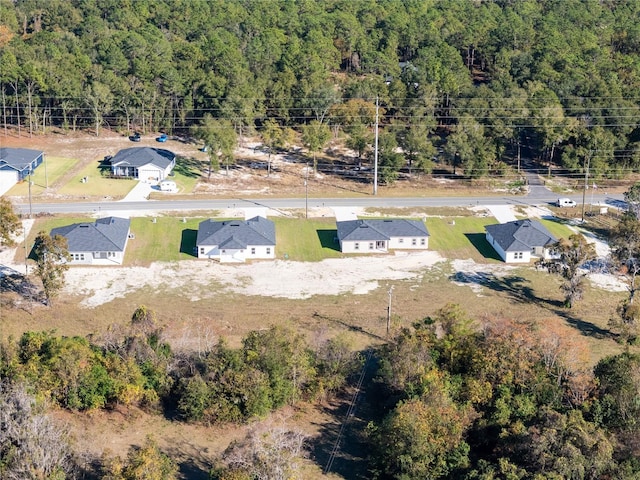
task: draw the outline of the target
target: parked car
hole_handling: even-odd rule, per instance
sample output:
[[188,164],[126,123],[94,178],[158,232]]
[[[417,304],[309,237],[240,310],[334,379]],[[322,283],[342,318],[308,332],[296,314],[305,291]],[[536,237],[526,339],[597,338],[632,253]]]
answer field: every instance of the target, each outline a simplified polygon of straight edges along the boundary
[[156,138],[157,143],[158,142],[162,142],[163,143],[167,141],[168,139],[168,138],[167,134],[163,133],[161,135]]
[[134,142],[139,142],[141,141],[141,137],[140,133],[136,132],[136,133],[129,137],[130,140]]
[[577,203],[574,201],[568,198],[559,198],[556,203],[558,207],[576,207]]

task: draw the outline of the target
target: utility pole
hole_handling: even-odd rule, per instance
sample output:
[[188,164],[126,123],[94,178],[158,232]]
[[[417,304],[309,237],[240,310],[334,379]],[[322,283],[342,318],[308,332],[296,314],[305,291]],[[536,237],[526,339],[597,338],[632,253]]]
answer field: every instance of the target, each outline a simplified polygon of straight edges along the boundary
[[584,223],[585,213],[586,191],[588,187],[588,181],[590,161],[591,156],[592,152],[590,150],[586,156],[585,163],[585,169],[584,184],[582,200],[582,209],[581,222]]
[[374,180],[373,195],[377,195],[378,189],[378,140],[379,136],[378,132],[379,122],[379,100],[376,96],[376,102],[375,125],[375,133],[374,156]]
[[305,179],[304,183],[305,189],[305,218],[308,219],[308,178],[309,166],[308,161],[306,165],[305,175]]
[[395,286],[391,285],[388,291],[388,299],[387,318],[386,333],[388,338],[390,331],[391,320],[392,304],[392,294],[394,287]]
[[31,220],[32,216],[32,191],[31,187],[32,181],[31,175],[32,177],[32,167],[31,164],[29,168],[28,183],[29,204],[29,217]]

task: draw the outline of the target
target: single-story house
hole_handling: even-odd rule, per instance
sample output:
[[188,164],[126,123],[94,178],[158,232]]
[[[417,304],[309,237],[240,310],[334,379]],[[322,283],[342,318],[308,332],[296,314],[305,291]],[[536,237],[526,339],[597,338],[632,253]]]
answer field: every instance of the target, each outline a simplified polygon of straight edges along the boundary
[[428,249],[429,233],[424,223],[416,220],[398,219],[386,219],[380,220],[364,219],[337,221],[337,234],[341,252],[347,253],[362,253],[385,252],[391,249]]
[[247,220],[214,221],[210,219],[204,221],[199,224],[196,242],[197,257],[217,259],[221,262],[243,262],[247,259],[275,259],[275,249],[276,243],[275,226],[272,221],[260,216],[257,216]]
[[118,265],[122,264],[126,247],[130,236],[130,219],[115,217],[107,217],[97,220],[93,223],[78,223],[52,229],[50,236],[61,235],[67,239],[69,252],[71,257],[70,264],[99,265]]
[[6,192],[18,182],[27,178],[44,160],[44,152],[36,150],[21,148],[8,148],[4,147],[0,149],[0,196]]
[[495,224],[486,226],[486,238],[488,242],[506,263],[529,263],[532,257],[551,258],[551,253],[550,248],[557,240],[540,222],[528,219],[523,219],[500,224]]
[[147,183],[156,183],[165,179],[171,172],[175,166],[176,155],[172,152],[165,149],[146,147],[133,147],[121,150],[109,159],[111,174],[115,176],[128,177],[134,178]]

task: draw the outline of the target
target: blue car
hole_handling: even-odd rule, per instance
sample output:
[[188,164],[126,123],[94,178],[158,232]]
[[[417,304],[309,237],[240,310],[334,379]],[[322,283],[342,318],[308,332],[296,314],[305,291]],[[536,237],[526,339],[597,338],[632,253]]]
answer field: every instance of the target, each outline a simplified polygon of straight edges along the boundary
[[162,142],[162,143],[166,142],[168,138],[167,134],[162,133],[159,137],[156,138],[157,143],[158,142]]

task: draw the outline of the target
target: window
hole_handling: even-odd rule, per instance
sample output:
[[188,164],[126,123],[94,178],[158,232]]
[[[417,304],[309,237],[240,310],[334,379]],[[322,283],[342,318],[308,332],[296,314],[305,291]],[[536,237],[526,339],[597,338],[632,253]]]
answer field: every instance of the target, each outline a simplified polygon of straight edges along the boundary
[[412,241],[412,245],[415,246],[417,245],[417,239],[413,238]]
[[80,254],[80,260],[85,260],[85,258],[84,254]]
[[359,246],[360,247],[358,242],[357,241],[354,245],[354,250],[359,250]]
[[271,254],[271,249],[270,247],[266,247],[266,254],[269,255]]
[[369,250],[373,250],[374,248],[374,244],[375,243],[371,242],[369,244]]
[[514,259],[523,259],[523,252],[516,252],[514,255]]
[[404,239],[403,238],[399,238],[398,242],[401,244],[404,243]]
[[426,245],[426,239],[422,238],[420,243],[422,246]]
[[205,253],[205,249],[204,247],[200,247],[200,254],[204,254]]
[[255,255],[256,251],[255,247],[252,247],[251,250],[251,255]]

